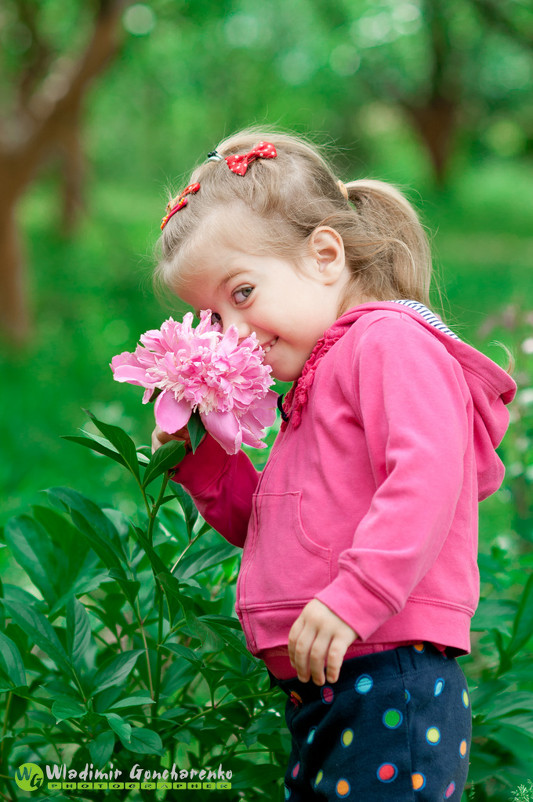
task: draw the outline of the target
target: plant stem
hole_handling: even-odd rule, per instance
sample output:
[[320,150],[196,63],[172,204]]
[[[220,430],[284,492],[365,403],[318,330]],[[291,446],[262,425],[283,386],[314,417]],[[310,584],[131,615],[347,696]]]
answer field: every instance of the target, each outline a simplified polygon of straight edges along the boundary
[[149,650],[144,627],[141,614],[140,606],[138,598],[136,600],[137,609],[136,612],[137,616],[137,620],[139,625],[143,641],[146,654],[147,670],[151,697],[153,698],[154,690],[152,678],[150,662],[149,655]]
[[7,697],[3,728],[2,731],[2,741],[0,749],[0,765],[3,765],[4,749],[5,742],[4,737],[7,730],[9,710],[13,693],[9,692]]
[[154,704],[151,711],[151,719],[153,723],[156,719],[158,714],[158,710],[160,694],[161,677],[162,667],[162,653],[160,648],[163,638],[163,593],[160,584],[156,579],[156,588],[158,603],[158,626],[157,651],[154,696]]
[[158,497],[149,511],[149,523],[147,533],[147,538],[152,546],[153,541],[153,531],[156,518],[163,499],[168,482],[170,478],[170,473],[166,472],[163,479]]
[[[257,701],[257,693],[241,697],[237,697],[225,704],[205,709],[178,725],[176,727],[172,732],[173,734],[182,728],[189,725],[193,721],[212,712],[218,712],[224,708],[232,705],[236,702],[238,702],[252,699]],[[276,690],[266,693],[262,698],[263,700],[275,694]]]
[[202,535],[205,532],[201,531],[191,540],[190,540],[188,544],[178,558],[176,562],[171,568],[171,572],[173,575],[175,570],[180,562],[187,552]]

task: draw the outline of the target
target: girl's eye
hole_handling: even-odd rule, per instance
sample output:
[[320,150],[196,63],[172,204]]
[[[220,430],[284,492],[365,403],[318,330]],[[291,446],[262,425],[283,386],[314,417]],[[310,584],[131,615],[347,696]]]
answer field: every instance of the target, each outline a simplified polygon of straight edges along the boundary
[[233,295],[234,300],[237,304],[245,302],[249,297],[253,291],[253,287],[249,286],[245,286],[236,290]]

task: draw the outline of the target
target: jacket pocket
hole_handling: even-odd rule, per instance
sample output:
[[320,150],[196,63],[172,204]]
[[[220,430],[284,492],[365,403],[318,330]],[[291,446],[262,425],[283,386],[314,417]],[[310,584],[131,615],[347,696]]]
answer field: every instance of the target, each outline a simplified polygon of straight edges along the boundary
[[279,493],[259,493],[254,495],[250,526],[245,544],[238,586],[238,608],[248,610],[267,607],[274,608],[305,603],[332,581],[331,570],[331,549],[314,542],[304,531],[301,518],[301,491]]

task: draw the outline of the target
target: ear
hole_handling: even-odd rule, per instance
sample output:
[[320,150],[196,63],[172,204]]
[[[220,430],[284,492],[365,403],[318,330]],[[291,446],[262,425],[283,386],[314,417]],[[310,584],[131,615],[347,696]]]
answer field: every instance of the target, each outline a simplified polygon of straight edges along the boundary
[[309,240],[310,251],[321,281],[325,284],[333,284],[341,277],[344,272],[346,267],[344,245],[342,238],[338,232],[334,229],[326,226],[319,226],[312,233]]

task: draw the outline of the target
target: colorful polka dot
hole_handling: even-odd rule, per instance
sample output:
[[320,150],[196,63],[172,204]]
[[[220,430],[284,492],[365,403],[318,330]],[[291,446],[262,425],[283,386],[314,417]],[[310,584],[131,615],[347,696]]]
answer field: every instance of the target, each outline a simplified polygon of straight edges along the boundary
[[368,675],[362,675],[357,678],[354,686],[356,691],[361,694],[367,694],[371,690],[373,686],[373,682],[372,678]]
[[417,791],[421,790],[425,787],[426,783],[426,777],[421,773],[412,773],[412,785],[414,790]]
[[464,740],[460,742],[459,751],[460,755],[463,759],[466,756],[468,748],[467,742],[468,741]]
[[436,745],[440,742],[441,736],[439,729],[436,727],[430,727],[426,732],[426,739],[429,744]]
[[467,691],[465,688],[462,693],[462,702],[464,707],[468,709],[469,703],[469,696]]
[[454,782],[451,782],[447,788],[444,794],[444,799],[449,799],[454,794],[456,787]]
[[326,704],[331,704],[334,698],[334,694],[333,690],[329,685],[325,685],[321,690],[322,701]]
[[290,698],[291,703],[296,707],[297,707],[303,703],[303,701],[301,697],[297,692],[293,691],[291,691]]
[[291,795],[291,791],[285,784],[284,787],[284,796],[285,800],[289,800]]
[[354,736],[353,730],[348,728],[343,731],[341,735],[341,742],[344,747],[348,747],[352,743]]
[[323,778],[324,774],[323,775],[323,770],[320,770],[317,774],[314,782],[314,786],[315,788],[319,785]]
[[291,775],[294,779],[298,776],[299,771],[300,767],[300,762],[296,763],[292,770]]
[[409,703],[411,698],[410,692],[406,689],[405,690],[405,699],[406,703]]
[[351,788],[349,782],[344,779],[340,779],[336,785],[336,793],[338,797],[343,798],[347,797],[350,793]]
[[423,653],[425,649],[425,647],[424,643],[421,643],[413,645],[413,649],[418,652],[421,653]]
[[313,739],[314,739],[316,731],[316,727],[314,727],[310,729],[307,737],[307,742],[308,744],[312,743]]
[[401,724],[403,720],[403,715],[399,710],[395,709],[388,709],[383,715],[382,721],[385,726],[390,729],[394,729],[398,728]]
[[445,679],[440,678],[436,680],[434,688],[434,695],[435,697],[439,696],[442,692],[444,688],[445,683]]
[[382,782],[387,783],[394,781],[398,775],[398,771],[397,767],[393,764],[389,763],[385,763],[380,766],[377,771],[377,775],[378,779]]

